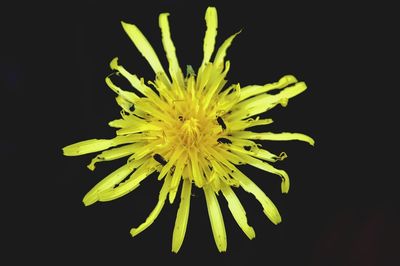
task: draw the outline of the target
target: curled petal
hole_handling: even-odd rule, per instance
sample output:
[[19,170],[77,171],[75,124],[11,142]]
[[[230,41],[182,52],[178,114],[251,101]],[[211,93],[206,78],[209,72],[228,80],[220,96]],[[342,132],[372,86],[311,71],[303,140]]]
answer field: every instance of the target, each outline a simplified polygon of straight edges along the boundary
[[164,181],[164,183],[159,194],[159,199],[157,204],[146,220],[146,221],[141,224],[136,228],[132,228],[130,231],[132,237],[136,236],[150,226],[158,216],[162,209],[164,205],[168,192],[170,184],[171,178],[171,176],[167,176]]

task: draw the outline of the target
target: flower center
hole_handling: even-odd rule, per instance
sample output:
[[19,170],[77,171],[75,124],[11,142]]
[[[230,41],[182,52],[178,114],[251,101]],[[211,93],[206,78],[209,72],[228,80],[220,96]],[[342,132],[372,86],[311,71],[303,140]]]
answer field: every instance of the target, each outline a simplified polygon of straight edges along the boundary
[[181,141],[182,141],[184,145],[189,147],[193,145],[195,143],[199,136],[200,132],[199,124],[199,120],[195,118],[191,117],[191,118],[185,120],[182,125],[181,128]]

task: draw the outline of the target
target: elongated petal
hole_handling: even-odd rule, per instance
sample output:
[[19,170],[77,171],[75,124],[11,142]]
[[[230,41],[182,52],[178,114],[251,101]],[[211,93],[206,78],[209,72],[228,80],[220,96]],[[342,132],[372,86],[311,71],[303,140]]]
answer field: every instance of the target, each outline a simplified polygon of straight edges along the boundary
[[[238,145],[232,145],[228,148],[232,151],[243,154],[247,154],[257,158],[272,162],[276,162],[278,160],[282,160],[286,158],[288,158],[287,157],[286,153],[282,152],[280,155],[276,155],[264,149],[262,149],[256,146],[250,146],[250,150],[243,149],[245,148]],[[233,144],[239,143],[241,142],[236,141],[236,138],[232,138]]]
[[182,175],[184,167],[185,167],[186,159],[187,157],[185,153],[184,156],[183,156],[177,161],[174,173],[172,177],[170,190],[169,195],[169,202],[172,204],[175,198],[178,188]]
[[119,95],[115,98],[117,103],[126,113],[127,113],[131,114],[132,112],[131,108],[134,107],[134,104],[127,100],[123,97]]
[[158,175],[158,180],[160,180],[171,170],[172,166],[174,166],[176,162],[179,158],[183,152],[183,149],[176,149],[173,154],[172,154],[170,158],[166,158],[168,159],[168,163],[164,166],[160,172],[159,177]]
[[119,136],[112,139],[92,139],[79,142],[67,146],[63,148],[64,155],[69,156],[76,156],[96,152],[104,150],[117,145],[135,142],[136,137],[132,135],[127,137],[125,136]]
[[136,151],[136,149],[144,145],[140,143],[135,143],[133,144],[127,145],[109,150],[105,151],[93,158],[91,162],[88,166],[89,169],[93,171],[95,169],[95,165],[97,162],[108,161],[109,161],[125,157],[132,154]]
[[165,75],[165,72],[153,48],[147,39],[137,27],[133,24],[126,23],[122,21],[121,22],[121,23],[125,31],[135,45],[139,51],[148,62],[156,74],[160,73],[164,73]]
[[282,194],[283,193],[288,193],[288,192],[290,185],[289,177],[287,173],[283,170],[277,169],[275,168],[271,165],[267,163],[246,154],[242,152],[237,152],[239,151],[235,150],[233,152],[238,154],[243,160],[244,162],[262,170],[278,175],[282,178],[281,187]]
[[245,129],[251,127],[270,124],[274,121],[271,119],[259,119],[259,117],[255,118],[257,119],[250,118],[245,120],[236,120],[232,121],[228,120],[226,121],[229,121],[229,130],[234,131],[244,130]]
[[276,207],[273,203],[257,185],[253,182],[245,175],[237,169],[237,170],[231,173],[233,177],[237,179],[240,183],[241,187],[246,191],[254,195],[259,202],[260,202],[263,207],[264,211],[264,214],[275,224],[277,224],[281,222],[281,217]]
[[304,134],[298,133],[288,133],[290,132],[275,133],[267,132],[259,133],[248,131],[238,131],[240,132],[235,132],[231,134],[235,137],[247,139],[267,140],[276,141],[280,141],[297,140],[304,141],[308,143],[313,146],[315,144],[314,140],[310,137]]
[[234,192],[230,187],[225,184],[221,185],[222,192],[228,203],[228,206],[234,218],[240,227],[243,231],[248,237],[249,239],[253,239],[255,237],[255,233],[254,229],[250,226],[248,225],[247,220],[246,213],[242,205]]
[[106,77],[105,80],[106,84],[116,93],[124,99],[129,102],[133,104],[139,99],[139,96],[132,92],[122,90],[111,81],[110,77]]
[[204,183],[203,172],[203,167],[201,167],[197,150],[189,150],[190,157],[189,155],[189,157],[191,161],[191,170],[190,172],[192,173],[193,179],[197,187],[202,187]]
[[241,102],[236,105],[235,104],[235,108],[230,115],[230,119],[240,119],[250,117],[267,111],[273,108],[279,104],[286,108],[289,99],[301,93],[306,90],[307,86],[304,82],[299,82],[286,88],[279,93],[275,95],[271,95],[266,93],[249,99]]
[[224,62],[224,57],[225,59],[227,49],[229,48],[233,40],[241,31],[238,32],[232,35],[227,39],[224,42],[220,47],[217,52],[213,63],[215,64],[217,68],[220,67],[222,67]]
[[175,49],[173,42],[171,38],[170,29],[168,19],[169,14],[167,13],[162,13],[159,17],[159,26],[161,30],[162,34],[162,41],[166,54],[169,64],[169,71],[172,78],[174,80],[181,86],[185,85],[184,84],[183,79],[183,75],[180,67],[178,61],[176,54]]
[[264,93],[274,89],[281,89],[287,87],[287,86],[297,82],[297,79],[292,75],[285,75],[276,82],[268,84],[262,85],[264,86],[256,85],[252,85],[243,87],[241,91],[240,101],[242,101],[250,97]]
[[133,161],[129,163],[124,165],[113,172],[103,179],[98,183],[84,196],[83,203],[87,206],[88,206],[94,203],[99,200],[98,192],[99,194],[100,192],[111,188],[118,184],[123,180],[136,168],[143,164],[144,160],[139,160],[137,161]]
[[212,229],[215,242],[217,247],[220,252],[225,252],[227,248],[227,240],[224,222],[220,207],[216,196],[213,190],[208,186],[204,186],[203,188],[205,195],[207,206],[209,216]]
[[151,161],[147,161],[142,165],[130,176],[128,180],[121,183],[116,187],[105,190],[98,193],[100,201],[110,201],[118,198],[123,196],[127,194],[139,186],[141,181],[142,181],[154,171],[155,163]]
[[215,42],[215,41],[217,34],[218,22],[217,11],[215,7],[208,7],[206,11],[205,17],[207,29],[205,35],[203,45],[203,49],[204,55],[202,63],[202,67],[203,66],[209,61],[214,50]]
[[160,127],[157,126],[153,124],[144,121],[141,123],[132,124],[130,127],[123,128],[119,130],[116,131],[116,134],[119,135],[125,135],[135,133],[148,131],[161,130]]
[[141,224],[136,228],[131,228],[130,232],[132,236],[133,237],[137,235],[149,227],[154,221],[157,218],[163,207],[167,196],[170,184],[171,178],[171,176],[167,176],[164,181],[164,183],[159,194],[159,199],[157,204],[150,214],[147,218],[146,221]]
[[183,242],[185,236],[187,225],[189,214],[190,204],[191,192],[192,182],[188,179],[184,179],[183,184],[181,195],[181,200],[180,204],[176,218],[173,234],[172,243],[172,252],[178,252]]
[[63,148],[63,151],[64,155],[69,156],[75,156],[96,152],[107,149],[112,146],[112,140],[108,139],[90,139],[92,140],[87,140],[75,143],[67,146]]

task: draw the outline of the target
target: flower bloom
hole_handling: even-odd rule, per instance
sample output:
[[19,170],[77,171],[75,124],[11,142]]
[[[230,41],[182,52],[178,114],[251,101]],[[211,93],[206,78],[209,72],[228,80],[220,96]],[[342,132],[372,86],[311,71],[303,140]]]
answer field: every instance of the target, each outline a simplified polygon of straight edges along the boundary
[[[118,58],[112,59],[110,66],[114,73],[105,78],[107,85],[117,94],[116,101],[122,109],[121,118],[110,122],[110,126],[116,128],[116,137],[112,139],[93,139],[79,142],[62,148],[65,156],[76,156],[101,151],[87,167],[93,171],[97,162],[108,161],[130,156],[125,164],[110,174],[93,187],[84,197],[83,202],[87,206],[99,201],[110,201],[123,196],[138,187],[141,181],[156,171],[163,183],[157,204],[144,223],[130,231],[133,237],[151,225],[161,211],[167,198],[173,204],[181,182],[180,203],[172,236],[172,252],[178,252],[183,242],[188,221],[192,186],[200,187],[204,192],[214,239],[219,252],[226,251],[227,245],[226,233],[217,195],[223,195],[234,218],[249,239],[255,238],[255,231],[248,224],[245,210],[236,195],[233,188],[241,187],[246,191],[254,195],[263,208],[265,215],[275,224],[281,223],[281,217],[275,205],[253,181],[238,169],[237,165],[248,164],[265,171],[278,175],[281,179],[281,191],[286,194],[289,189],[289,177],[285,171],[273,167],[270,163],[286,158],[286,153],[276,155],[262,148],[253,140],[268,140],[272,141],[299,140],[314,144],[313,139],[301,133],[258,133],[245,130],[249,127],[272,124],[272,119],[259,119],[258,115],[278,105],[286,106],[289,99],[304,91],[306,87],[305,82],[298,82],[294,76],[290,75],[283,76],[279,81],[264,85],[252,85],[241,88],[238,83],[227,87],[225,78],[230,67],[230,62],[224,60],[228,48],[239,32],[226,39],[217,51],[213,61],[210,61],[213,54],[217,32],[217,10],[210,6],[205,13],[206,29],[203,48],[204,56],[196,75],[191,66],[187,66],[187,74],[184,76],[178,62],[171,37],[167,12],[159,15],[159,25],[162,35],[162,42],[169,64],[169,77],[165,71],[150,43],[135,25],[122,22],[123,28],[142,55],[146,58],[156,75],[154,82],[149,81],[147,86],[142,78],[130,73],[122,66],[118,64]],[[122,90],[110,80],[113,74],[121,75],[129,81],[136,92]],[[271,90],[280,90],[279,93],[269,94]]]

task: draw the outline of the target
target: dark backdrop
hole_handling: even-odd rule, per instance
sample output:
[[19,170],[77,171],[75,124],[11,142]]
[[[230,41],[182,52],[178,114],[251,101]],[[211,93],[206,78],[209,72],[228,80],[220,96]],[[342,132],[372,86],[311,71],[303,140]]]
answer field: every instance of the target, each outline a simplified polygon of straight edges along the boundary
[[[15,262],[22,260],[39,261],[55,265],[88,263],[89,265],[154,263],[201,264],[228,263],[233,265],[245,263],[268,265],[394,265],[398,257],[399,219],[396,180],[399,174],[393,170],[396,162],[397,132],[390,126],[397,124],[395,98],[397,88],[395,27],[396,17],[391,7],[384,4],[342,4],[337,2],[309,4],[267,3],[260,1],[140,1],[113,2],[81,1],[81,3],[19,3],[4,6],[2,20],[3,46],[1,64],[1,114],[3,125],[1,132],[2,194],[3,252]],[[228,236],[228,252],[220,255],[215,246],[202,191],[195,188],[185,240],[178,256],[170,253],[172,234],[178,203],[167,204],[152,226],[135,238],[130,238],[129,229],[144,221],[157,201],[160,185],[152,175],[133,192],[115,201],[84,207],[81,201],[85,193],[104,176],[122,164],[124,160],[100,164],[94,173],[86,169],[92,155],[70,158],[62,156],[61,147],[77,141],[92,138],[111,138],[114,133],[106,124],[120,115],[113,93],[104,83],[104,77],[110,73],[109,62],[115,55],[126,68],[147,80],[155,78],[150,67],[125,34],[120,24],[121,20],[136,24],[148,38],[166,69],[167,65],[158,26],[158,13],[169,12],[172,35],[182,69],[189,63],[197,69],[202,59],[202,43],[205,29],[204,14],[208,5],[217,6],[219,18],[217,47],[231,34],[243,29],[229,50],[227,57],[232,63],[228,78],[230,83],[261,84],[277,81],[283,74],[293,74],[308,84],[308,90],[290,101],[286,108],[278,107],[265,115],[276,121],[264,130],[309,133],[316,141],[315,148],[300,142],[263,142],[263,146],[277,153],[285,151],[290,158],[275,165],[286,170],[291,178],[291,189],[288,195],[281,195],[279,177],[248,167],[242,168],[266,193],[276,203],[284,221],[276,227],[265,217],[259,204],[253,197],[238,189],[238,194],[246,209],[249,221],[256,231],[256,239],[249,241],[232,218],[224,199],[220,198]]]

